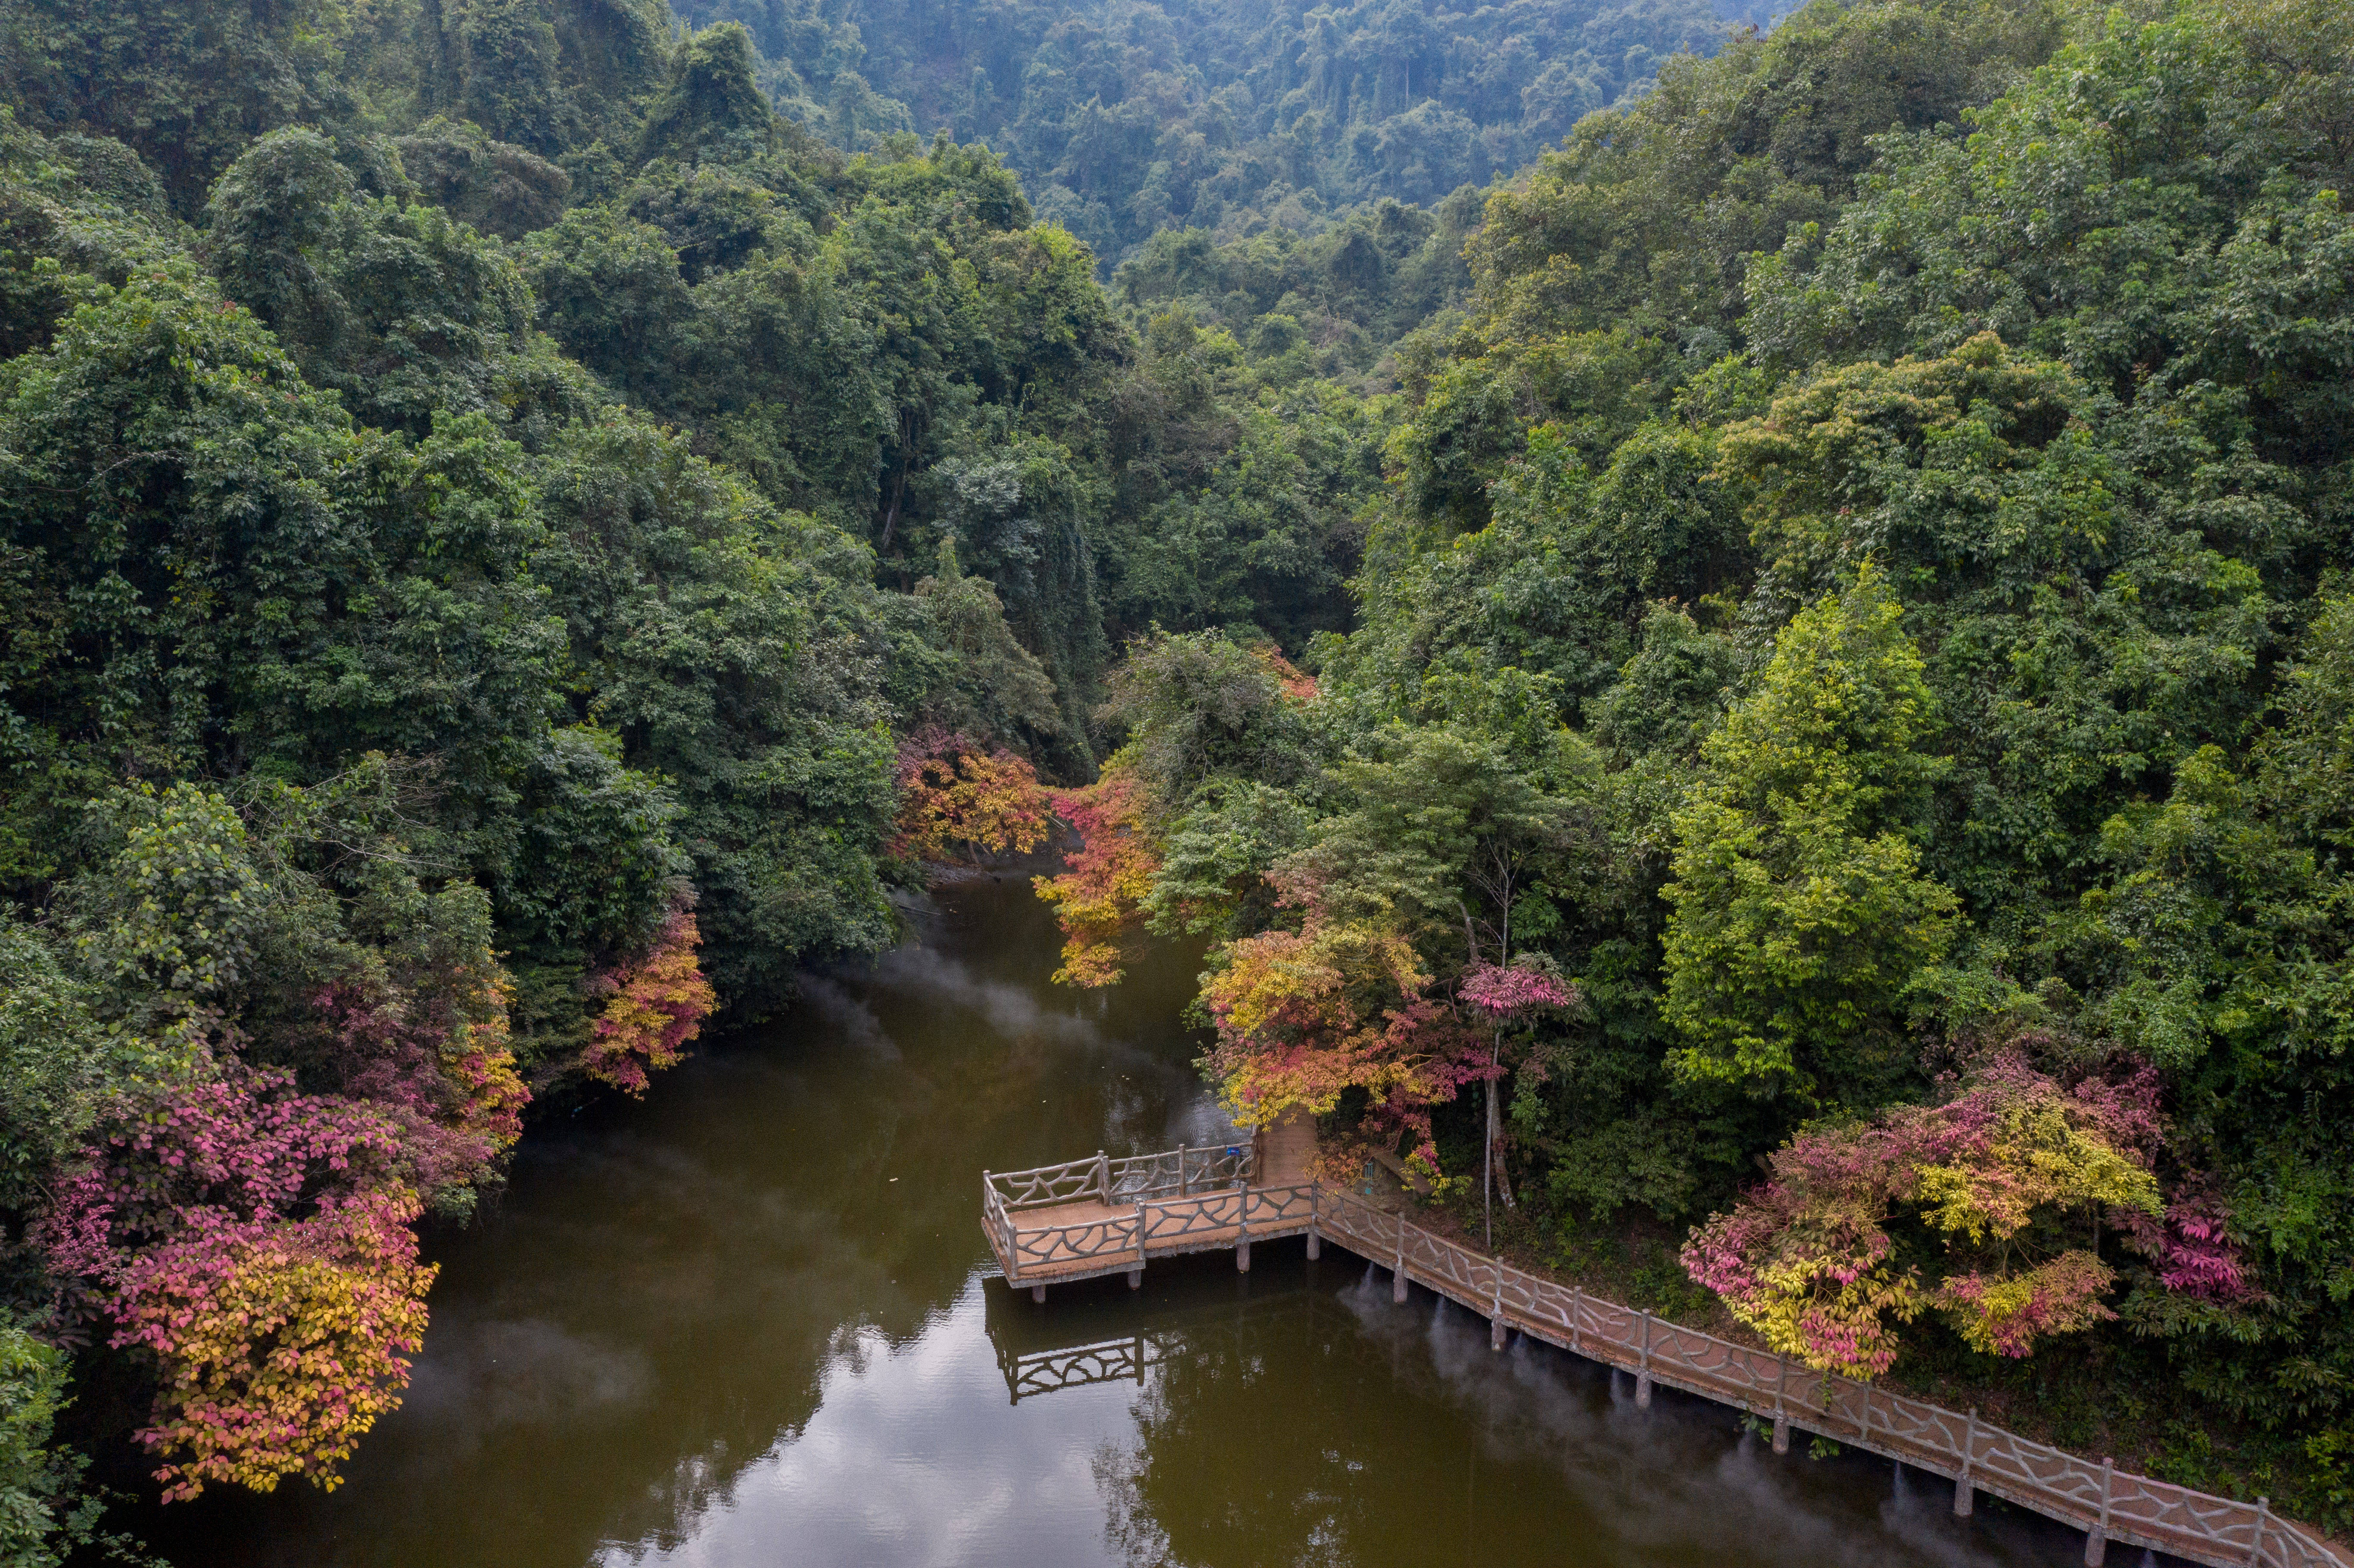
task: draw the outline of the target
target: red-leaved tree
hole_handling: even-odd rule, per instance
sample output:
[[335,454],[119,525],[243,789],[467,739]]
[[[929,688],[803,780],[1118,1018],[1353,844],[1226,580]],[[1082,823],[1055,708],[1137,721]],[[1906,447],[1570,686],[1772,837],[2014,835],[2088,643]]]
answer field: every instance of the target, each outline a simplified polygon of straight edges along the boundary
[[[1505,1071],[1504,1041],[1508,1031],[1547,1012],[1566,1012],[1580,1004],[1577,989],[1529,960],[1510,965],[1477,963],[1460,979],[1458,998],[1490,1027],[1490,1053],[1485,1073],[1485,1146],[1483,1160],[1483,1220],[1492,1244],[1492,1215],[1489,1209],[1498,1187],[1496,1173],[1502,1158],[1503,1133],[1500,1102],[1500,1082]],[[1543,1082],[1549,1062],[1542,1052],[1522,1049],[1515,1064],[1532,1083]],[[1508,1208],[1513,1203],[1508,1177],[1502,1187]]]
[[1147,823],[1148,790],[1131,766],[1117,757],[1090,787],[1054,793],[1054,808],[1079,834],[1081,845],[1068,856],[1062,874],[1034,879],[1039,896],[1055,906],[1065,939],[1061,964],[1053,980],[1091,989],[1117,983],[1141,926],[1141,906],[1161,861]]
[[382,1414],[395,1407],[425,1326],[424,1296],[435,1271],[416,1262],[416,1192],[397,1177],[401,1157],[395,1123],[376,1108],[342,1098],[299,1094],[286,1074],[243,1070],[218,1080],[172,1085],[143,1102],[121,1104],[60,1188],[39,1237],[54,1269],[86,1280],[115,1326],[111,1343],[153,1355],[160,1383],[153,1421],[139,1437],[162,1456],[165,1499],[187,1499],[221,1481],[267,1491],[290,1474],[334,1485],[334,1468]]
[[[2164,1133],[2155,1072],[2139,1066],[2115,1082],[2094,1077],[2068,1088],[2010,1050],[1992,1057],[1941,1105],[1890,1107],[1866,1121],[1806,1131],[1773,1156],[1771,1179],[1693,1231],[1681,1256],[1686,1270],[1776,1349],[1823,1369],[1868,1377],[1886,1371],[1898,1354],[1896,1326],[1935,1308],[1976,1349],[2013,1357],[2028,1355],[2040,1340],[2115,1317],[2105,1300],[2116,1274],[2093,1249],[2098,1226],[2184,1242],[2171,1255],[2177,1277],[2211,1288],[2233,1271],[2195,1251],[2199,1215],[2168,1216],[2152,1168]],[[1940,1243],[1946,1266],[1932,1275],[1898,1263],[1890,1224],[1900,1216],[1917,1223]]]
[[457,1194],[485,1174],[521,1135],[523,1108],[530,1100],[510,1049],[507,1003],[512,986],[504,971],[488,961],[434,975],[432,985],[397,986],[365,969],[322,989],[312,1001],[329,1029],[331,1060],[343,1095],[367,1102],[390,1121],[410,1181],[427,1197]]
[[892,853],[909,859],[942,861],[975,853],[1028,853],[1044,842],[1051,828],[1052,802],[1026,759],[974,742],[960,734],[931,727],[907,737],[897,751],[896,779],[899,801]]
[[1437,1152],[1431,1138],[1430,1111],[1489,1072],[1486,1044],[1455,1011],[1424,994],[1431,980],[1410,941],[1373,924],[1329,918],[1312,885],[1288,886],[1283,896],[1307,912],[1301,931],[1274,930],[1232,941],[1223,949],[1223,965],[1204,978],[1204,1000],[1218,1033],[1205,1064],[1220,1082],[1226,1109],[1240,1126],[1264,1126],[1294,1105],[1318,1116],[1331,1112],[1349,1088],[1363,1090],[1371,1102],[1356,1142],[1328,1144],[1319,1160],[1333,1171],[1362,1161],[1367,1143],[1407,1132],[1415,1139],[1411,1160],[1437,1177]]
[[641,1097],[647,1086],[649,1070],[665,1069],[682,1060],[685,1044],[699,1033],[701,1022],[716,1008],[716,992],[698,967],[699,930],[690,908],[674,905],[649,948],[635,959],[599,976],[596,983],[608,999],[592,1026],[591,1040],[582,1057],[588,1075]]

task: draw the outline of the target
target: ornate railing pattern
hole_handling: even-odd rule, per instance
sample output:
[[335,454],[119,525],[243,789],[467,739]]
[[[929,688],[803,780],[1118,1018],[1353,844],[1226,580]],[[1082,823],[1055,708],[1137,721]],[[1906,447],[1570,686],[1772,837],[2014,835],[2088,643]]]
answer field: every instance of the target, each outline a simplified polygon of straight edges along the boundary
[[[1150,1255],[1235,1243],[1245,1267],[1251,1237],[1307,1232],[1312,1251],[1326,1236],[1390,1269],[1398,1300],[1412,1278],[1489,1318],[1499,1348],[1511,1329],[1636,1373],[1638,1404],[1648,1404],[1654,1382],[1682,1389],[1773,1420],[1775,1447],[1785,1448],[1792,1425],[1956,1479],[1956,1511],[1967,1514],[1978,1489],[2087,1531],[2087,1563],[2100,1563],[2109,1541],[2163,1551],[2221,1568],[2348,1568],[2347,1562],[2306,1531],[2273,1517],[2264,1499],[2250,1506],[2093,1463],[1957,1414],[1674,1324],[1525,1272],[1436,1234],[1346,1192],[1310,1184],[1255,1188],[1248,1144],[1109,1159],[1107,1155],[1015,1173],[984,1173],[983,1223],[1010,1282],[1042,1287],[1044,1280],[1144,1266]],[[1105,1345],[1099,1363],[1083,1356],[1059,1381],[1141,1376],[1145,1349]],[[1085,1204],[1067,1223],[1024,1228],[1015,1217],[1024,1210]]]
[[1252,1146],[1247,1142],[1192,1148],[1114,1159],[1099,1151],[1090,1158],[1015,1172],[983,1172],[987,1200],[1006,1212],[1092,1201],[1108,1204],[1227,1188],[1250,1180],[1254,1174]]
[[1161,1336],[1140,1334],[1022,1356],[1001,1356],[1000,1367],[1007,1381],[1011,1402],[1063,1390],[1115,1382],[1141,1383],[1148,1368],[1161,1364],[1168,1356]]
[[1110,1205],[1090,1193],[1071,1202],[1093,1210],[1064,1224],[1023,1226],[1014,1217],[1018,1212],[1001,1203],[993,1183],[984,1199],[984,1221],[1010,1283],[1022,1284],[1143,1266],[1150,1255],[1247,1243],[1251,1238],[1299,1234],[1309,1226],[1314,1213],[1317,1189],[1311,1184],[1264,1189],[1240,1184],[1192,1196],[1132,1198],[1115,1184]]

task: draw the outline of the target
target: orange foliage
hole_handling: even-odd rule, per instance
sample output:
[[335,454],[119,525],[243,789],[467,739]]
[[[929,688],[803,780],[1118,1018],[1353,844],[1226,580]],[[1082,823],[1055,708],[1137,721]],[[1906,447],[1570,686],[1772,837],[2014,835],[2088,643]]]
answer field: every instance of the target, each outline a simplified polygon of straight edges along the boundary
[[901,857],[931,861],[949,859],[958,850],[991,853],[1027,853],[1044,842],[1050,828],[1050,800],[1028,761],[996,748],[981,748],[959,735],[930,731],[909,738],[899,754],[896,779],[900,800],[892,851]]
[[698,1035],[701,1022],[716,1007],[716,995],[695,959],[700,933],[692,913],[674,907],[651,948],[640,960],[603,977],[612,992],[592,1029],[592,1039],[582,1062],[588,1075],[641,1096],[648,1082],[648,1069],[663,1069],[682,1060],[684,1044]]
[[1127,948],[1140,920],[1140,907],[1161,862],[1146,825],[1147,789],[1128,764],[1115,758],[1092,787],[1054,792],[1055,810],[1081,834],[1082,846],[1066,858],[1066,869],[1061,875],[1034,879],[1040,897],[1055,906],[1066,941],[1055,981],[1092,989],[1114,984],[1121,978]]
[[1316,678],[1299,669],[1270,643],[1261,645],[1255,651],[1257,657],[1271,671],[1287,697],[1304,702],[1314,701],[1321,694]]
[[1226,1109],[1241,1126],[1266,1125],[1292,1105],[1319,1115],[1331,1111],[1348,1087],[1363,1088],[1372,1097],[1371,1127],[1411,1129],[1418,1139],[1418,1154],[1435,1163],[1428,1126],[1429,1107],[1453,1097],[1462,1084],[1482,1075],[1479,1042],[1447,1009],[1421,995],[1429,980],[1411,946],[1402,936],[1359,922],[1328,923],[1312,913],[1303,932],[1272,931],[1235,941],[1226,948],[1227,965],[1207,980],[1204,999],[1219,1033],[1207,1064],[1220,1079]]

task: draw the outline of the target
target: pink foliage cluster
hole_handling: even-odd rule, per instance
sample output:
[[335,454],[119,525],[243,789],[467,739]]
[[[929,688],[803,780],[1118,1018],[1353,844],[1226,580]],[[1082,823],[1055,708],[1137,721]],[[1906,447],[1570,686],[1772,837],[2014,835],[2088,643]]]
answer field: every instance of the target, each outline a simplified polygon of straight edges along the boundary
[[2093,1078],[2066,1089],[2012,1050],[1986,1062],[1968,1084],[1942,1105],[1891,1108],[1870,1121],[1808,1131],[1773,1156],[1771,1179],[1692,1233],[1681,1258],[1692,1279],[1717,1292],[1742,1319],[1815,1364],[1871,1375],[1887,1370],[1897,1350],[1893,1326],[1933,1304],[1947,1314],[1971,1342],[2007,1355],[2025,1355],[2038,1338],[2113,1315],[2098,1300],[2115,1276],[2088,1253],[2070,1251],[2030,1267],[1958,1270],[1930,1289],[1909,1269],[1895,1271],[1887,1222],[1897,1207],[1910,1204],[1953,1249],[2009,1244],[2039,1208],[2089,1209],[2122,1219],[2156,1214],[2155,1187],[2148,1171],[2165,1134],[2156,1073],[2141,1065],[2115,1080]]
[[2160,1284],[2170,1293],[2225,1306],[2252,1303],[2263,1298],[2241,1245],[2230,1229],[2230,1208],[2204,1178],[2193,1176],[2181,1182],[2158,1220],[2137,1214],[2125,1227],[2128,1244],[2154,1263]]
[[1882,1221],[1895,1194],[1885,1140],[1816,1134],[1797,1139],[1776,1156],[1774,1178],[1747,1192],[1734,1209],[1693,1230],[1680,1259],[1691,1279],[1723,1297],[1743,1320],[1766,1330],[1776,1348],[1803,1354],[1811,1364],[1872,1376],[1885,1372],[1894,1361],[1898,1344],[1885,1308],[1901,1304],[1908,1281],[1882,1277],[1894,1245]]
[[[183,1460],[161,1472],[170,1497],[193,1496],[208,1478],[266,1486],[282,1473],[314,1469],[344,1453],[355,1414],[387,1408],[418,1345],[425,1271],[416,1267],[415,1193],[392,1177],[401,1151],[395,1120],[377,1108],[344,1098],[300,1094],[286,1073],[253,1069],[212,1081],[175,1084],[144,1104],[123,1106],[60,1189],[37,1236],[54,1268],[92,1282],[115,1326],[111,1344],[152,1352],[163,1373],[155,1420],[140,1439]],[[321,1294],[339,1330],[296,1343],[279,1332],[319,1305]],[[278,1307],[257,1312],[257,1295]]]
[[1460,1000],[1500,1022],[1543,1008],[1569,1008],[1577,1001],[1574,989],[1539,970],[1526,967],[1479,964],[1467,972],[1457,991]]
[[523,1109],[529,1098],[506,1048],[503,999],[488,1022],[449,1016],[450,1008],[349,980],[323,988],[312,1001],[329,1029],[345,1094],[367,1102],[392,1120],[411,1181],[429,1194],[477,1180],[521,1135]]
[[44,1247],[55,1267],[100,1280],[118,1279],[127,1254],[142,1246],[288,1219],[328,1188],[351,1189],[358,1180],[355,1167],[384,1169],[398,1153],[393,1128],[378,1111],[350,1100],[296,1094],[291,1074],[259,1069],[218,1081],[175,1084],[153,1103],[123,1113],[101,1142],[85,1151],[86,1164],[62,1182],[43,1232]]

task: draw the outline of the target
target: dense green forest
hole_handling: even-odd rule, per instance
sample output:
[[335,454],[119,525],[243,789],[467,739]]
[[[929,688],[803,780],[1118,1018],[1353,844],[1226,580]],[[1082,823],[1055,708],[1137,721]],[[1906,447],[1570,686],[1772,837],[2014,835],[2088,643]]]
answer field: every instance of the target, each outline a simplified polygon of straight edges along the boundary
[[1229,241],[1262,232],[1317,233],[1349,207],[1384,196],[1424,206],[1519,167],[1590,112],[1645,90],[1668,58],[1713,50],[1725,26],[1706,0],[1605,6],[1586,0],[1531,0],[1457,9],[1377,0],[1343,6],[1247,4],[1239,0],[968,5],[811,0],[687,0],[677,9],[696,25],[740,20],[763,57],[763,81],[787,113],[832,145],[854,151],[893,132],[948,127],[959,142],[984,142],[1021,175],[1037,210],[1085,240],[1109,264],[1167,228],[1198,227]]
[[55,1424],[77,1367],[127,1367],[154,1395],[144,1441],[168,1495],[330,1477],[399,1393],[429,1301],[417,1225],[464,1223],[537,1102],[648,1085],[704,1029],[789,1007],[802,966],[885,947],[926,859],[1077,831],[1054,899],[1074,984],[1106,984],[1152,932],[1207,938],[1205,1067],[1246,1122],[1309,1107],[1334,1162],[1381,1158],[1476,1222],[1494,1161],[1500,1232],[1565,1265],[1615,1255],[1665,1308],[1724,1314],[1820,1367],[2040,1393],[2054,1434],[2344,1529],[2354,1522],[2354,79],[2346,0],[2158,0],[2102,14],[2052,0],[1819,0],[1760,33],[1691,9],[914,8],[854,16],[727,1],[679,20],[645,0],[6,1],[0,5],[0,1553],[37,1564],[101,1531]]

